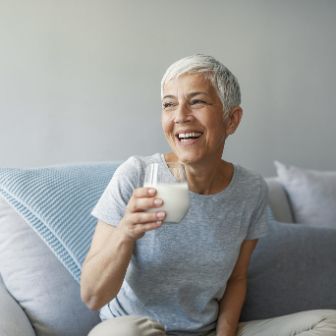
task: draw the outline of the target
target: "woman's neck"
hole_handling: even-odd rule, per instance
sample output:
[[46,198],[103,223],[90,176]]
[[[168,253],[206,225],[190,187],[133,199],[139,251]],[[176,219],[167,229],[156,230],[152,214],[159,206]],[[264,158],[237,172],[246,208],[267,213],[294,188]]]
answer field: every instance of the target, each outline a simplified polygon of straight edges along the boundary
[[[196,193],[205,195],[214,194],[223,191],[229,184],[233,176],[234,169],[232,164],[221,159],[215,159],[210,162],[203,163],[185,164],[188,182],[189,190]],[[169,153],[164,156],[167,161],[173,161],[178,160],[173,153]]]

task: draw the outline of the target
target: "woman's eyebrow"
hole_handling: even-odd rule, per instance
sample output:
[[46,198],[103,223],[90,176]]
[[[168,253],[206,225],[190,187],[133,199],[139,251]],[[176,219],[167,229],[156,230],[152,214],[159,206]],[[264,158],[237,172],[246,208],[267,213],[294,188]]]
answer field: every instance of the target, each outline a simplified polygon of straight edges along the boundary
[[162,99],[170,98],[174,99],[176,97],[173,95],[165,95]]
[[192,92],[187,95],[190,99],[191,98],[198,95],[209,95],[205,92],[199,91],[195,92]]
[[[187,94],[187,97],[190,98],[191,98],[198,95],[208,95],[208,93],[206,92],[199,91],[195,92],[192,92]],[[173,95],[166,95],[161,99],[165,99],[169,98],[173,99],[177,98]]]

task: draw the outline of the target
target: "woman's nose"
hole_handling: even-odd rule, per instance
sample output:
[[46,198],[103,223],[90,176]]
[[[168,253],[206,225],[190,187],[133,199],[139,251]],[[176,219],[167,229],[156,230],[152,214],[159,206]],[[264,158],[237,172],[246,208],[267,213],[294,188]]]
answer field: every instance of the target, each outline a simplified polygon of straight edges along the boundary
[[175,123],[182,123],[186,122],[191,121],[192,117],[192,115],[190,109],[184,104],[180,104],[175,111]]

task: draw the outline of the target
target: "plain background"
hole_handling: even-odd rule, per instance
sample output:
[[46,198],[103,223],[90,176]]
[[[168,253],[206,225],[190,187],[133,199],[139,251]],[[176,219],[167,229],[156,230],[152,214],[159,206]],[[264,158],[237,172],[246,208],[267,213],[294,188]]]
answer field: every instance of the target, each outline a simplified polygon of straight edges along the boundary
[[206,53],[214,56],[226,65],[238,78],[241,86],[244,117],[239,129],[227,142],[224,158],[257,171],[266,176],[275,175],[273,160],[310,169],[336,170],[336,91],[336,0],[248,0],[244,1],[158,0],[91,0],[0,0],[0,166],[25,167],[92,161],[122,160],[133,154],[144,155],[168,150],[160,125],[160,80],[167,67],[179,58],[196,53]]

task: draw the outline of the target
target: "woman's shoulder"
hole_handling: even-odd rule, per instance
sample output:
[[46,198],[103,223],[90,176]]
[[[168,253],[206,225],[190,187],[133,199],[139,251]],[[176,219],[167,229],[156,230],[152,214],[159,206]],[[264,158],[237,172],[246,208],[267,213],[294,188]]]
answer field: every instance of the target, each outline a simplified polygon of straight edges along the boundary
[[121,163],[120,167],[125,168],[133,168],[144,167],[151,163],[159,162],[161,159],[161,155],[160,153],[156,153],[148,156],[135,155],[131,156],[127,159]]
[[266,194],[268,189],[267,184],[265,180],[262,175],[250,169],[243,167],[239,165],[235,165],[235,168],[237,172],[237,181],[240,190],[244,190],[244,192],[246,192],[254,194],[259,191],[262,194]]
[[124,177],[133,178],[138,180],[140,177],[144,175],[144,172],[147,165],[151,163],[158,162],[161,160],[161,155],[160,153],[156,153],[154,154],[149,156],[145,156],[135,155],[131,156],[120,164],[115,173],[115,177],[120,177],[120,176]]

